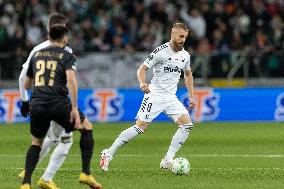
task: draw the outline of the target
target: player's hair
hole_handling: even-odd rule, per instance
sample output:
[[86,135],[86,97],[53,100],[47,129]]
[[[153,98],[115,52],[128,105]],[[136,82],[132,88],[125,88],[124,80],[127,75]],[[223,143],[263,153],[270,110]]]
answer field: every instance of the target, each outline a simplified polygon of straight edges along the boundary
[[49,18],[48,23],[48,27],[50,28],[53,26],[51,25],[57,24],[66,25],[68,21],[67,22],[67,18],[63,15],[58,13],[54,13],[50,15]]
[[181,29],[179,28],[186,30],[184,31],[189,31],[189,29],[185,23],[181,22],[177,22],[173,24],[172,29],[176,28]]
[[68,30],[64,25],[60,24],[55,24],[50,27],[49,35],[49,39],[53,41],[61,41],[66,34],[68,34]]

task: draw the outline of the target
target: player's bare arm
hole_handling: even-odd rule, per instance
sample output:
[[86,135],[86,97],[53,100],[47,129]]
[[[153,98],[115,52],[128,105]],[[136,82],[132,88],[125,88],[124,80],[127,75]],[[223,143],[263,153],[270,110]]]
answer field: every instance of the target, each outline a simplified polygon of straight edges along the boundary
[[71,122],[75,122],[75,128],[77,129],[81,129],[82,127],[80,123],[80,118],[78,110],[78,87],[77,80],[75,75],[75,71],[71,69],[67,69],[69,70],[66,70],[67,83],[67,87],[70,95],[72,107],[72,112],[71,110],[70,116]]
[[149,93],[150,91],[148,83],[145,82],[145,78],[146,72],[148,69],[148,67],[146,65],[142,64],[137,71],[137,77],[139,82],[140,88],[144,93]]
[[192,71],[190,70],[186,70],[184,73],[185,80],[185,84],[187,88],[189,93],[190,101],[189,108],[192,109],[194,108],[196,104],[194,98],[194,91],[193,78]]
[[26,77],[24,85],[24,89],[27,90],[31,88],[32,88],[33,78],[27,77]]

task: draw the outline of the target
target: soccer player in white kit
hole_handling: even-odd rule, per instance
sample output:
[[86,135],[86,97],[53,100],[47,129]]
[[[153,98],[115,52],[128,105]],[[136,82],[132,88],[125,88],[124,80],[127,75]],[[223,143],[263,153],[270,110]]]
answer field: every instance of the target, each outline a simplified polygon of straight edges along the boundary
[[[185,41],[188,35],[188,27],[183,23],[175,23],[172,28],[170,41],[156,48],[144,62],[137,71],[137,77],[140,84],[140,88],[145,94],[139,110],[136,117],[136,124],[122,132],[114,142],[111,147],[102,151],[101,155],[100,166],[104,171],[108,171],[109,164],[118,148],[129,142],[133,138],[144,132],[153,119],[163,112],[175,122],[178,124],[178,128],[172,139],[170,146],[165,156],[160,163],[160,167],[166,169],[170,168],[174,157],[176,153],[181,147],[188,137],[193,128],[193,124],[190,117],[189,113],[183,105],[178,99],[176,95],[177,87],[182,70],[184,71],[185,83],[188,90],[190,101],[189,108],[192,109],[195,107],[193,78],[190,66],[190,55],[183,49]],[[153,77],[149,86],[145,80],[145,72],[153,66]]]
[[[65,129],[55,122],[51,121],[49,130],[43,142],[39,157],[39,162],[41,162],[48,153],[50,149],[54,146],[56,146],[52,154],[48,165],[44,173],[37,183],[40,188],[53,189],[59,189],[56,185],[52,180],[52,179],[59,168],[61,167],[65,160],[73,143],[73,133],[71,132],[69,133],[65,132]],[[22,65],[22,70],[19,77],[19,88],[21,96],[22,101],[21,112],[24,117],[27,117],[29,114],[28,92],[24,89],[24,82],[26,78],[27,70],[32,56],[38,51],[45,48],[49,47],[51,44],[49,40],[47,40],[33,48],[26,62]],[[100,184],[95,181],[91,175],[85,174],[85,172],[89,172],[88,167],[81,171],[84,172],[80,174],[79,181],[82,183],[92,186],[97,185],[100,189]],[[48,28],[54,24],[61,24],[66,25],[67,20],[65,16],[60,14],[53,14],[49,17]],[[83,128],[92,127],[92,126],[88,119],[84,115],[84,120],[82,123]],[[90,138],[81,136],[80,141],[80,149],[82,146],[86,146],[84,140]],[[65,50],[72,54],[72,49],[66,45],[64,49]],[[19,175],[20,178],[23,179],[25,175],[24,169]],[[87,162],[90,157],[83,157]],[[84,151],[85,155],[83,156],[89,156]]]

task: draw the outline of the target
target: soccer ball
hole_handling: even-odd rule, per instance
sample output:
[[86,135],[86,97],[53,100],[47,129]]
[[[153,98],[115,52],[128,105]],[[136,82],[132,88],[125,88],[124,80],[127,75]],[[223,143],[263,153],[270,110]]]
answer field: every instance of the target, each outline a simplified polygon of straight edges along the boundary
[[177,175],[186,175],[188,174],[190,169],[190,165],[187,159],[182,157],[181,157],[174,159],[173,162],[171,169],[174,174]]

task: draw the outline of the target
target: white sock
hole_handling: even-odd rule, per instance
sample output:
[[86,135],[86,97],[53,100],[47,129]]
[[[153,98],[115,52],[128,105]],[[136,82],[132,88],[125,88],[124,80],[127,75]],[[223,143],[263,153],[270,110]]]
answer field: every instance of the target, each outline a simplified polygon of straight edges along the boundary
[[184,143],[188,137],[189,136],[189,132],[193,129],[193,125],[188,124],[184,124],[184,125],[179,126],[179,128],[176,132],[172,138],[171,145],[170,145],[166,155],[165,158],[168,160],[172,160],[174,157],[176,153],[181,147]]
[[129,142],[129,141],[135,137],[139,134],[145,132],[136,125],[133,126],[123,131],[121,133],[108,150],[111,156],[113,156],[118,148]]
[[47,135],[47,138],[46,136],[42,145],[39,157],[39,162],[37,163],[40,163],[48,153],[52,146],[53,147],[56,143],[57,142],[53,142]]
[[47,181],[51,181],[54,175],[64,162],[69,151],[72,145],[72,142],[68,143],[65,143],[59,142],[55,149],[54,150],[50,158],[50,160],[48,166],[45,171],[42,177],[43,180]]

